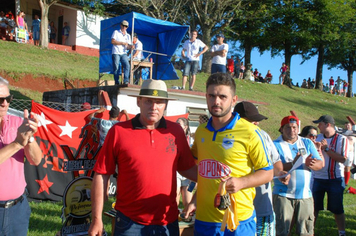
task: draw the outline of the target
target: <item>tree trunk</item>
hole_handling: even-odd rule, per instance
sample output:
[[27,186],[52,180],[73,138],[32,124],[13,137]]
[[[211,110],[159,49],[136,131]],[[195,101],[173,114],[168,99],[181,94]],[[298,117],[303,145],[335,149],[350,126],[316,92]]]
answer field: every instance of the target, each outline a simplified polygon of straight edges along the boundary
[[245,69],[243,77],[246,80],[250,80],[251,75],[251,71],[250,70],[252,69],[251,64],[251,56],[252,48],[251,44],[245,42],[244,47],[245,53],[244,57],[244,61]]
[[353,81],[353,74],[354,70],[350,69],[351,70],[347,70],[348,84],[347,98],[348,97],[352,97]]
[[323,90],[322,73],[323,68],[324,56],[324,45],[320,44],[318,50],[318,58],[316,72],[316,76],[315,78],[316,82],[315,89]]
[[39,45],[43,48],[48,48],[48,38],[49,40],[48,31],[48,24],[49,26],[48,19],[48,15],[50,6],[55,2],[53,0],[49,5],[48,2],[45,0],[38,0],[39,5],[41,10],[41,15],[40,34],[40,43]]
[[212,46],[211,43],[211,28],[206,27],[202,26],[202,34],[203,32],[202,40],[209,48],[209,50],[203,54],[202,65],[202,72],[209,73],[210,75],[211,71],[211,59],[210,51]]

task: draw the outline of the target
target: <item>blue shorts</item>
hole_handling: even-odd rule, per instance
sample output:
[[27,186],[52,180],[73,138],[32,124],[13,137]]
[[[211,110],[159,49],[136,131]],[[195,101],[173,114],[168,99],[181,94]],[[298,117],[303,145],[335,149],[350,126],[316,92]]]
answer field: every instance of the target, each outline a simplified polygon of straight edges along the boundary
[[218,73],[216,72],[226,73],[226,65],[218,64],[212,64],[211,67],[211,74]]
[[40,38],[40,31],[33,31],[33,40],[39,40]]
[[199,61],[187,61],[185,64],[185,66],[183,72],[183,76],[189,76],[190,72],[192,75],[196,75],[198,71],[199,65]]
[[240,223],[235,231],[232,232],[226,228],[224,232],[220,231],[221,223],[206,222],[197,220],[195,220],[194,232],[194,236],[213,236],[211,235],[218,236],[236,236],[240,235],[247,236],[255,236],[256,234],[256,230],[255,211],[253,215],[254,216],[252,216],[246,220],[238,222]]
[[344,214],[343,201],[343,193],[345,188],[344,185],[344,178],[332,179],[318,179],[314,178],[313,188],[314,208],[317,211],[324,210],[324,201],[325,193],[327,193],[327,209],[334,214]]

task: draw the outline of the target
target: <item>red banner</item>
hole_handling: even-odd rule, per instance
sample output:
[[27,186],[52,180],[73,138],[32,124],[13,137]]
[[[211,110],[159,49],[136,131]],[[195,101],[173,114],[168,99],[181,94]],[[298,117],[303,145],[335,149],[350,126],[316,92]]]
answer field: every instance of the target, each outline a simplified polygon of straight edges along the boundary
[[[98,151],[99,140],[96,139],[91,130],[91,122],[89,125],[88,115],[96,111],[94,110],[79,112],[66,112],[52,109],[32,101],[32,112],[38,115],[40,120],[37,133],[35,134],[35,138],[41,149],[43,154],[43,158],[39,166],[33,166],[28,162],[25,163],[25,170],[28,192],[29,190],[29,197],[33,199],[61,201],[63,193],[70,181],[79,176],[92,176],[91,170]],[[180,117],[188,117],[188,113],[177,116],[164,117],[168,120],[176,121]],[[108,111],[105,111],[100,118],[108,119]],[[135,115],[129,114],[130,119]],[[65,171],[67,170],[75,170],[73,171]]]

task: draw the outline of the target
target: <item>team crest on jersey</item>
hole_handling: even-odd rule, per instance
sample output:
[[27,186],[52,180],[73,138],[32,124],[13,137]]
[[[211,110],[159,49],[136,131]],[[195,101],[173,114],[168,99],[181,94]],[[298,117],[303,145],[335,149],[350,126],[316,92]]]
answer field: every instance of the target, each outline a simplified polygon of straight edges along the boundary
[[234,143],[234,135],[233,137],[230,133],[230,135],[225,135],[227,136],[223,138],[222,145],[226,150],[232,148]]
[[214,179],[220,178],[228,176],[231,172],[231,169],[226,165],[222,163],[212,159],[207,159],[200,162],[199,163],[198,169],[199,171],[199,175],[205,178],[209,178]]
[[201,143],[204,143],[205,142],[205,138],[201,138]]

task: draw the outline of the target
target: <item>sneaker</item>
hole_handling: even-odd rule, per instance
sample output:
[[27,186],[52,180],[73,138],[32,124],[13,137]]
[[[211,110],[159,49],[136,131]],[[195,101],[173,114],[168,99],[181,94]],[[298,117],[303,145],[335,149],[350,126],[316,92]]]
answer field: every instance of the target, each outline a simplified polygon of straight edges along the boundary
[[193,88],[189,88],[189,91],[193,91]]
[[179,90],[184,90],[184,88],[183,87],[179,87]]

